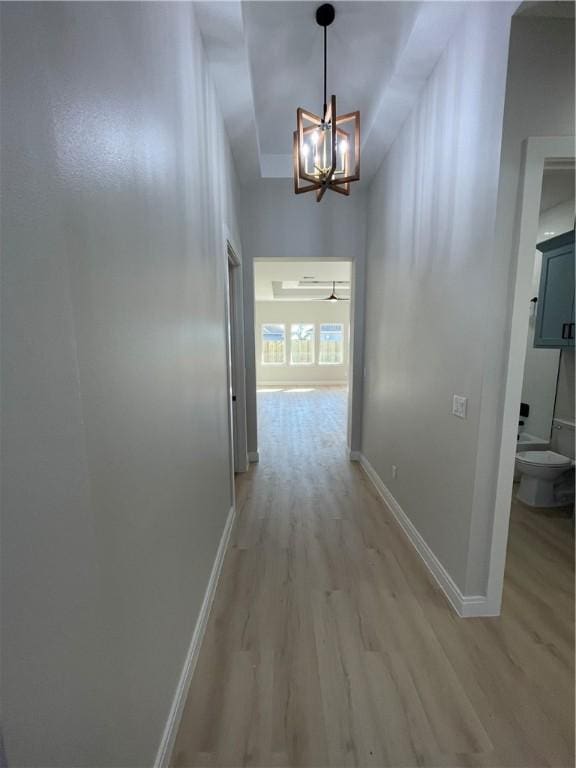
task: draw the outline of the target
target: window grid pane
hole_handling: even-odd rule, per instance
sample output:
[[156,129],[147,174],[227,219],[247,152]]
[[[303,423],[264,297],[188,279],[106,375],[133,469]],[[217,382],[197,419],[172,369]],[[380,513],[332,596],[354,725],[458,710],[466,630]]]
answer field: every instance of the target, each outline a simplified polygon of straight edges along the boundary
[[343,364],[343,324],[320,324],[320,339],[319,364]]
[[314,364],[314,324],[301,323],[291,325],[291,364]]
[[262,364],[285,364],[286,360],[286,344],[285,329],[284,325],[278,324],[264,324],[262,327]]

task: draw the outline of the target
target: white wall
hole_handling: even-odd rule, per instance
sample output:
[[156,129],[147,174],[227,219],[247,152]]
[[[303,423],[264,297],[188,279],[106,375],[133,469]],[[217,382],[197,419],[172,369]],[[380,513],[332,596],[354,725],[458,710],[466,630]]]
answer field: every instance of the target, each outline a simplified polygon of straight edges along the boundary
[[564,349],[561,353],[558,377],[557,394],[554,413],[555,418],[559,418],[572,423],[576,421],[575,412],[575,355],[574,350]]
[[[346,384],[348,376],[349,350],[348,344],[349,336],[349,302],[343,301],[338,302],[306,301],[302,302],[288,301],[260,301],[255,303],[255,340],[256,374],[258,385],[279,383],[286,384]],[[308,365],[291,365],[289,359],[289,346],[290,324],[302,322],[315,324],[315,363]],[[265,323],[283,323],[286,327],[287,343],[287,360],[285,365],[270,365],[262,364],[261,326]],[[344,333],[344,356],[342,364],[318,364],[320,323],[342,323]]]
[[554,418],[560,420],[553,425],[550,449],[574,459],[576,455],[576,447],[574,427],[576,419],[575,410],[575,354],[573,349],[563,349],[561,352],[558,376],[558,382],[554,414]]
[[[364,318],[366,203],[365,191],[354,184],[349,198],[329,192],[319,204],[311,194],[295,196],[292,181],[288,179],[264,179],[242,189],[241,200],[241,229],[244,263],[244,281],[246,384],[249,395],[247,406],[248,434],[248,450],[252,453],[257,451],[256,383],[254,323],[254,293],[253,258],[313,259],[352,260],[352,278],[353,294],[350,311],[353,329],[360,340],[364,338]],[[353,361],[353,372],[350,384],[350,395],[353,405],[349,410],[349,447],[359,451],[362,395],[363,344],[355,344],[352,337],[350,353]]]
[[[368,230],[365,402],[362,451],[461,590],[465,587],[482,373],[482,331],[491,307],[485,287],[490,238],[494,222],[506,66],[509,10],[506,4],[485,4],[468,12],[431,76],[417,106],[393,144],[373,185]],[[451,415],[452,394],[468,397],[468,415],[465,421]],[[398,466],[398,478],[392,479],[392,464]]]
[[3,509],[2,532],[2,720],[9,764],[43,766],[148,766],[153,763],[193,631],[230,504],[224,309],[225,278],[224,223],[236,238],[234,177],[226,140],[190,4],[178,3],[3,3],[2,8],[2,287]]
[[[522,419],[525,423],[523,428],[526,432],[546,440],[550,439],[556,394],[560,354],[559,349],[547,349],[533,347],[535,327],[536,312],[532,312],[529,323],[522,392],[522,401],[530,405],[529,416]],[[569,200],[551,208],[540,215],[538,230],[538,242],[549,240],[550,236],[543,233],[553,231],[557,235],[574,227],[574,200]],[[541,251],[536,251],[535,262],[532,281],[532,295],[538,297],[542,259]]]

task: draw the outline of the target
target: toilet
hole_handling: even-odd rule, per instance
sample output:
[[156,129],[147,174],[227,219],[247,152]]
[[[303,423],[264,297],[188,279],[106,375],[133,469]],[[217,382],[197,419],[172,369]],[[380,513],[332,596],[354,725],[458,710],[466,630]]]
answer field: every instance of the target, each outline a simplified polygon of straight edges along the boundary
[[574,461],[568,457],[552,451],[523,451],[516,454],[515,466],[520,476],[520,485],[516,497],[525,504],[535,507],[552,507],[563,506],[569,503],[564,493],[557,493],[557,489],[561,482],[562,476],[568,472],[574,465]]

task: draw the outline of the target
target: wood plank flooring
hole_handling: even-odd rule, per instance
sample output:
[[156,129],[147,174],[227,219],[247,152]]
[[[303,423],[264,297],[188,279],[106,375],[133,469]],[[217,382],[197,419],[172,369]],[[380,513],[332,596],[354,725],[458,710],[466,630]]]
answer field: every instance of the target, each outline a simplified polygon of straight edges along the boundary
[[359,466],[348,461],[345,444],[346,393],[335,389],[267,391],[259,393],[260,464],[238,480],[238,514],[173,755],[173,766],[309,766],[438,766],[545,767],[574,765],[574,537],[572,520],[561,513],[547,515],[513,504],[503,612],[499,619],[457,619]]

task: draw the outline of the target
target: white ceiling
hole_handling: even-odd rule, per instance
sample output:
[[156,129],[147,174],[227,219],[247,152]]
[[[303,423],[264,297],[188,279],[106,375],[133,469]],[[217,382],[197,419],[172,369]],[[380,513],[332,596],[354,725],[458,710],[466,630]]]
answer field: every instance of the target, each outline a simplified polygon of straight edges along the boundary
[[285,261],[277,259],[273,261],[254,261],[255,301],[298,301],[315,300],[325,297],[330,294],[332,287],[332,281],[337,281],[336,290],[337,295],[346,298],[350,297],[350,284],[351,266],[349,262],[323,260],[319,261]]
[[[199,2],[194,4],[241,182],[263,177],[289,177],[291,173],[291,145],[297,106],[303,106],[318,114],[322,107],[322,29],[316,24],[314,16],[319,1],[287,2],[282,0],[234,2]],[[362,121],[362,179],[370,179],[415,102],[422,87],[440,56],[467,4],[460,2],[384,2],[359,0],[335,3],[336,17],[328,32],[328,91],[336,95],[339,114],[360,108]]]

